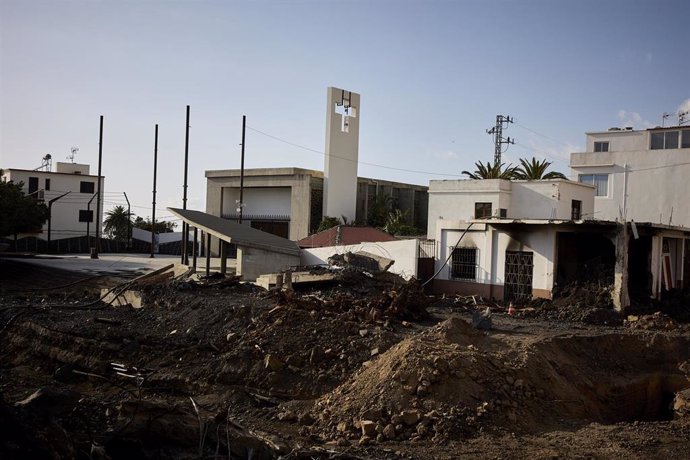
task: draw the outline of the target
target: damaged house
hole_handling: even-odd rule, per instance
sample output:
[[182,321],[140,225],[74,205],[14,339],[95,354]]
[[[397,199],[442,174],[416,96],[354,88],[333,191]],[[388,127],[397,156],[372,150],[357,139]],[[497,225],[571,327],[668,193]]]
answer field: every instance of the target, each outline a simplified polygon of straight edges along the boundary
[[430,181],[429,194],[429,234],[437,240],[436,276],[433,287],[436,292],[480,295],[508,302],[524,303],[534,297],[551,298],[556,287],[576,281],[596,281],[613,285],[613,301],[617,308],[624,308],[630,304],[629,295],[660,297],[664,291],[687,286],[688,256],[687,246],[690,230],[684,227],[643,221],[637,222],[628,214],[627,222],[620,218],[603,219],[598,215],[597,196],[601,196],[601,183],[592,183],[586,175],[579,183],[566,180],[512,181],[499,179]]

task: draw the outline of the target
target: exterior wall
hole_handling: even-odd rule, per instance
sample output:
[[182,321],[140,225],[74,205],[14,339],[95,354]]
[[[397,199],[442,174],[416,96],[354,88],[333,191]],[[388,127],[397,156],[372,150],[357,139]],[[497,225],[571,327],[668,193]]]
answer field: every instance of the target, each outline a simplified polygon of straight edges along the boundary
[[255,281],[258,276],[265,274],[274,273],[282,271],[300,264],[300,257],[296,255],[290,255],[253,248],[243,247],[238,247],[237,252],[237,262],[236,273],[242,276],[243,281]]
[[[51,200],[69,191],[70,193],[52,204],[51,240],[55,240],[82,236],[86,236],[87,222],[79,222],[79,210],[87,210],[87,205],[94,195],[90,193],[80,193],[80,183],[84,181],[94,183],[94,193],[98,190],[97,176],[82,174],[63,173],[14,169],[6,169],[2,180],[24,183],[23,188],[24,193],[28,195],[29,177],[38,177],[38,190],[46,190],[46,179],[50,179],[50,190],[44,191],[43,195],[46,205]],[[93,212],[94,219],[89,226],[90,234],[95,237],[96,229],[96,224],[99,220],[96,212],[97,208],[97,202],[95,198],[91,204],[90,208]],[[42,233],[36,236],[44,240],[48,240],[48,225],[46,221],[42,229]],[[79,169],[88,171],[88,165],[76,165]],[[103,213],[103,199],[101,198],[101,222]],[[101,181],[102,192],[105,191],[103,177]],[[72,165],[70,162],[65,165]]]
[[407,279],[417,275],[417,253],[418,239],[409,239],[405,240],[371,243],[366,242],[355,245],[336,246],[319,248],[302,249],[301,265],[317,265],[328,264],[327,259],[334,254],[342,254],[348,252],[352,252],[365,251],[383,257],[388,258],[395,261],[388,271],[398,274]]
[[581,215],[586,218],[592,218],[594,203],[595,187],[590,185],[564,180],[514,181],[512,195],[511,206],[508,210],[508,218],[523,219],[549,219],[570,220],[572,215],[572,200],[578,200],[582,202]]
[[485,180],[459,180],[431,181],[429,191],[429,210],[428,235],[434,235],[438,219],[468,221],[474,219],[476,202],[492,202],[492,217],[499,217],[499,209],[506,209],[508,219],[550,219],[571,220],[572,200],[580,200],[582,204],[582,216],[591,218],[594,211],[594,203],[595,187],[588,185],[565,180],[515,181],[489,179]]
[[[276,211],[287,210],[284,214],[290,215],[290,231],[289,238],[295,241],[309,235],[311,200],[311,188],[312,176],[321,176],[320,172],[295,168],[274,168],[245,170],[244,186],[246,192],[244,198],[245,206],[243,214],[272,214]],[[216,171],[206,171],[207,183],[207,195],[206,212],[212,215],[226,217],[235,216],[236,202],[239,198],[240,170],[218,170]],[[264,191],[252,192],[252,189],[264,189]],[[289,189],[289,206],[286,193]]]
[[478,267],[476,281],[460,280],[452,280],[450,262],[444,265],[457,241],[469,224],[463,222],[443,220],[439,222],[436,239],[439,243],[439,256],[436,262],[436,271],[441,270],[434,285],[436,289],[451,289],[443,292],[451,292],[469,294],[477,294],[492,298],[502,299],[505,279],[505,259],[506,251],[525,251],[533,253],[533,272],[532,295],[536,297],[545,297],[550,298],[554,281],[556,250],[556,231],[548,225],[528,226],[511,226],[504,229],[482,224],[474,224],[459,243],[459,248],[478,248]]
[[[305,237],[320,224],[322,207],[319,202],[323,196],[323,176],[321,172],[297,168],[260,168],[245,170],[244,215],[258,214],[263,215],[280,214],[290,216],[290,239],[297,240]],[[240,170],[214,170],[206,172],[207,183],[206,212],[219,217],[235,217],[239,196]],[[358,177],[358,193],[368,193],[368,185],[380,186],[379,193],[392,194],[393,189],[399,189],[399,194],[411,197],[414,190],[417,195],[417,202],[404,198],[401,208],[406,211],[411,222],[423,223],[426,227],[427,190],[425,186]],[[361,223],[366,221],[366,206],[358,211],[357,218]],[[369,197],[358,195],[357,200],[366,203]],[[415,214],[415,209],[424,211],[421,216]],[[213,248],[217,244],[214,238]]]
[[327,111],[325,157],[324,172],[324,199],[323,216],[337,217],[344,216],[350,221],[355,221],[356,215],[357,176],[359,135],[360,105],[360,95],[352,92],[333,87],[329,87],[327,91]]
[[468,221],[474,219],[475,213],[475,202],[492,202],[492,212],[498,213],[499,208],[510,210],[512,186],[511,181],[495,179],[488,179],[484,180],[430,180],[429,192],[427,235],[435,235],[437,223],[439,219]]
[[[571,167],[573,175],[609,173],[607,196],[595,197],[594,214],[595,218],[605,220],[621,220],[625,211],[627,220],[631,220],[677,226],[690,227],[690,208],[685,197],[690,196],[690,182],[686,179],[690,171],[690,148],[684,148],[661,150],[650,150],[650,131],[617,131],[601,133],[588,133],[587,138],[587,152],[571,154]],[[594,141],[609,141],[609,152],[593,152]]]

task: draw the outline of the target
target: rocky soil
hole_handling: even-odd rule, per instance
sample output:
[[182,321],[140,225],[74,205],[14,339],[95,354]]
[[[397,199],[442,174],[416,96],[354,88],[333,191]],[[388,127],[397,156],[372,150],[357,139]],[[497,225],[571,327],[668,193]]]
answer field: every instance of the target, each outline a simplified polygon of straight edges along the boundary
[[[511,316],[500,306],[469,298],[431,298],[418,285],[393,276],[345,269],[336,281],[291,292],[262,290],[225,278],[196,282],[161,279],[137,287],[144,295],[144,308],[111,307],[98,301],[100,287],[111,287],[124,281],[104,278],[82,280],[70,272],[42,274],[19,263],[2,262],[0,280],[0,458],[421,458],[686,458],[690,449],[690,327],[677,317],[645,311],[622,317],[600,304],[599,293],[570,292],[555,302],[536,302]],[[491,307],[491,330],[472,328],[472,314]]]

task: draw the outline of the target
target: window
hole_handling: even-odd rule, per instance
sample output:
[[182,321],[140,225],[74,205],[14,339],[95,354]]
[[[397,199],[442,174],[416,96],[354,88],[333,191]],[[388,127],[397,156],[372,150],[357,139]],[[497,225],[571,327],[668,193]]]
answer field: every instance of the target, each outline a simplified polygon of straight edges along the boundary
[[30,194],[35,193],[38,189],[39,181],[38,177],[29,177],[28,188],[28,194]]
[[580,200],[572,200],[571,213],[571,220],[579,220],[581,219],[581,215],[582,201]]
[[607,141],[602,141],[600,142],[594,142],[594,152],[608,152],[609,150],[609,142]]
[[478,219],[491,217],[492,213],[492,203],[488,202],[479,202],[475,204],[475,218]]
[[93,210],[79,210],[79,222],[93,222]]
[[679,139],[680,131],[673,131],[657,132],[651,133],[650,140],[650,149],[654,150],[663,149],[677,149],[679,145]]
[[81,181],[80,184],[80,193],[86,193],[93,194],[94,192],[94,182]]
[[50,190],[51,180],[50,178],[46,178],[45,180],[45,184],[44,188],[47,192],[48,191]]
[[682,131],[682,137],[681,148],[690,148],[690,129],[688,129]]
[[580,174],[579,177],[579,182],[594,185],[596,186],[596,196],[608,196],[608,174]]
[[455,248],[452,253],[451,272],[451,279],[476,280],[477,266],[477,255],[478,249],[474,248]]
[[507,209],[503,208],[500,208],[499,210],[499,214],[500,218],[507,218]]

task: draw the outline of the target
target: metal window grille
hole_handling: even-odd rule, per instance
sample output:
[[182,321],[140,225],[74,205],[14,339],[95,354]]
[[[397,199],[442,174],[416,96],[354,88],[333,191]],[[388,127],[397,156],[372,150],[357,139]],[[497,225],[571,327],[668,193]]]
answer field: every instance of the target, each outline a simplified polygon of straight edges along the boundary
[[519,303],[524,303],[530,301],[532,294],[533,268],[533,252],[510,251],[506,251],[505,268],[505,301],[513,301]]
[[474,248],[455,248],[454,250],[451,246],[452,253],[451,268],[451,278],[455,279],[476,280],[477,266],[477,255],[478,249]]
[[418,240],[418,258],[434,258],[436,253],[435,240]]

